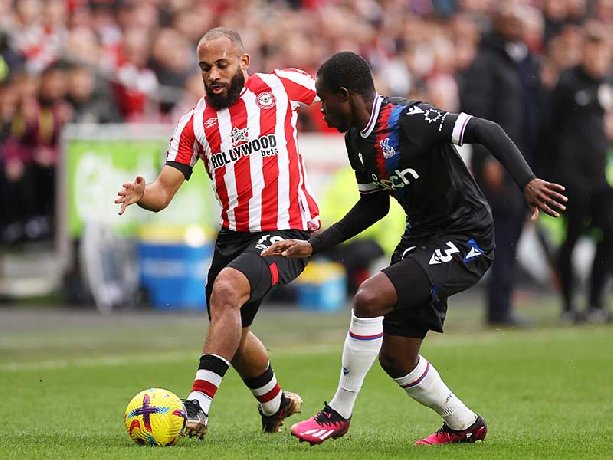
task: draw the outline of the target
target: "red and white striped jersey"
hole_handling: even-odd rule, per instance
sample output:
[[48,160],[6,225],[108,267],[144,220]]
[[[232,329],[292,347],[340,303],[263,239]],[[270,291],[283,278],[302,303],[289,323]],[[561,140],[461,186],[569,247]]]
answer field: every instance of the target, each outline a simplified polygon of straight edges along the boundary
[[228,108],[219,111],[207,105],[204,96],[193,110],[182,116],[171,139],[167,153],[167,164],[177,167],[189,177],[196,162],[201,158],[212,181],[216,196],[221,206],[221,223],[223,228],[237,231],[254,232],[290,229],[315,230],[320,227],[319,211],[307,179],[302,157],[298,150],[296,122],[297,116],[296,110],[300,103],[311,105],[316,95],[314,78],[299,69],[286,69],[267,74],[259,73],[249,76],[239,98]]

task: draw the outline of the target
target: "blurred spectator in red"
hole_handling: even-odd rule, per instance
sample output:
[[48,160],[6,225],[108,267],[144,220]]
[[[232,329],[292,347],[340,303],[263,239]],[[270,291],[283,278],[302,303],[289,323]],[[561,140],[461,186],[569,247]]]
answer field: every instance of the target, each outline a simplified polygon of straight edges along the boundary
[[28,70],[34,72],[40,72],[58,59],[65,31],[64,18],[64,0],[48,0],[44,2],[40,0],[15,0],[15,22],[11,26],[11,35],[14,42],[13,46],[26,58],[26,65]]
[[158,81],[153,71],[147,65],[149,54],[150,38],[146,29],[138,29],[132,28],[126,31],[120,53],[118,68],[114,77],[113,86],[115,94],[115,100],[124,119],[129,122],[142,121],[149,119],[157,119],[157,114],[152,113],[151,103],[158,86]]

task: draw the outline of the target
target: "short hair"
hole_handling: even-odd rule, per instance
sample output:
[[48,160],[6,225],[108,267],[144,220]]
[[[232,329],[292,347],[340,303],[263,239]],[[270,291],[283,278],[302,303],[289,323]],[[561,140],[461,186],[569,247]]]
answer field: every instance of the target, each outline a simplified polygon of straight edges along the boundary
[[237,46],[241,51],[244,51],[244,48],[241,37],[235,30],[223,27],[216,27],[211,29],[204,34],[200,40],[198,44],[208,41],[216,39],[222,37],[226,37],[231,41],[233,45]]
[[375,91],[373,78],[369,64],[364,58],[354,52],[344,51],[335,54],[325,61],[320,67],[317,72],[317,76],[323,78],[324,83],[330,90],[337,91],[342,87],[361,95],[367,95]]

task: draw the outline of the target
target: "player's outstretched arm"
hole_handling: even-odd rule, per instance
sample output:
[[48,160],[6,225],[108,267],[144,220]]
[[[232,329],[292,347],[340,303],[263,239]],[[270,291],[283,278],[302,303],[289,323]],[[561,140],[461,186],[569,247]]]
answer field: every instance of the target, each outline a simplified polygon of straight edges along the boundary
[[523,192],[526,200],[532,212],[532,219],[537,219],[539,210],[555,217],[559,217],[559,212],[564,211],[567,198],[561,193],[566,189],[561,185],[548,182],[536,177],[517,147],[504,131],[498,124],[484,119],[471,117],[466,126],[465,143],[478,143],[483,145],[504,165]]
[[524,195],[532,213],[532,220],[536,220],[540,210],[554,217],[559,217],[559,213],[566,210],[565,204],[567,200],[566,196],[562,194],[565,189],[562,185],[548,182],[538,178],[534,178],[524,187]]
[[313,252],[312,246],[308,241],[293,239],[288,239],[286,240],[278,241],[260,253],[264,256],[280,255],[283,256],[305,258],[311,256]]
[[308,257],[316,253],[322,252],[353,237],[384,217],[388,213],[390,204],[390,195],[384,191],[370,194],[361,195],[359,200],[343,218],[324,231],[311,237],[309,241],[297,240],[285,240],[275,243],[262,252],[262,256],[275,255],[298,257]]
[[120,205],[119,215],[122,215],[127,207],[135,203],[139,206],[145,209],[156,212],[161,210],[168,206],[168,205],[185,179],[183,173],[177,169],[169,166],[164,166],[159,175],[153,183],[147,184],[143,176],[137,176],[133,183],[124,183],[121,190],[117,193],[118,197],[114,202]]

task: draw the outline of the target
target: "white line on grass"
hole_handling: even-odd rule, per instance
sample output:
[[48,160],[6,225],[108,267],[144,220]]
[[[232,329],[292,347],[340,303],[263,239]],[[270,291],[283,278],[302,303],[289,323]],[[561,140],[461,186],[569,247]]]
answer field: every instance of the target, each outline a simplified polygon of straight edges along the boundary
[[[21,362],[10,362],[0,364],[0,372],[15,372],[39,370],[47,370],[62,369],[72,367],[86,367],[119,366],[136,363],[163,362],[179,362],[183,360],[193,360],[198,358],[188,353],[177,353],[147,354],[141,354],[137,356],[106,356],[92,357],[85,359],[61,359]],[[340,354],[340,349],[336,346],[319,346],[310,348],[307,352],[304,347],[293,349],[286,349],[278,352],[274,351],[270,353],[277,356],[290,355],[323,354],[338,350]]]

